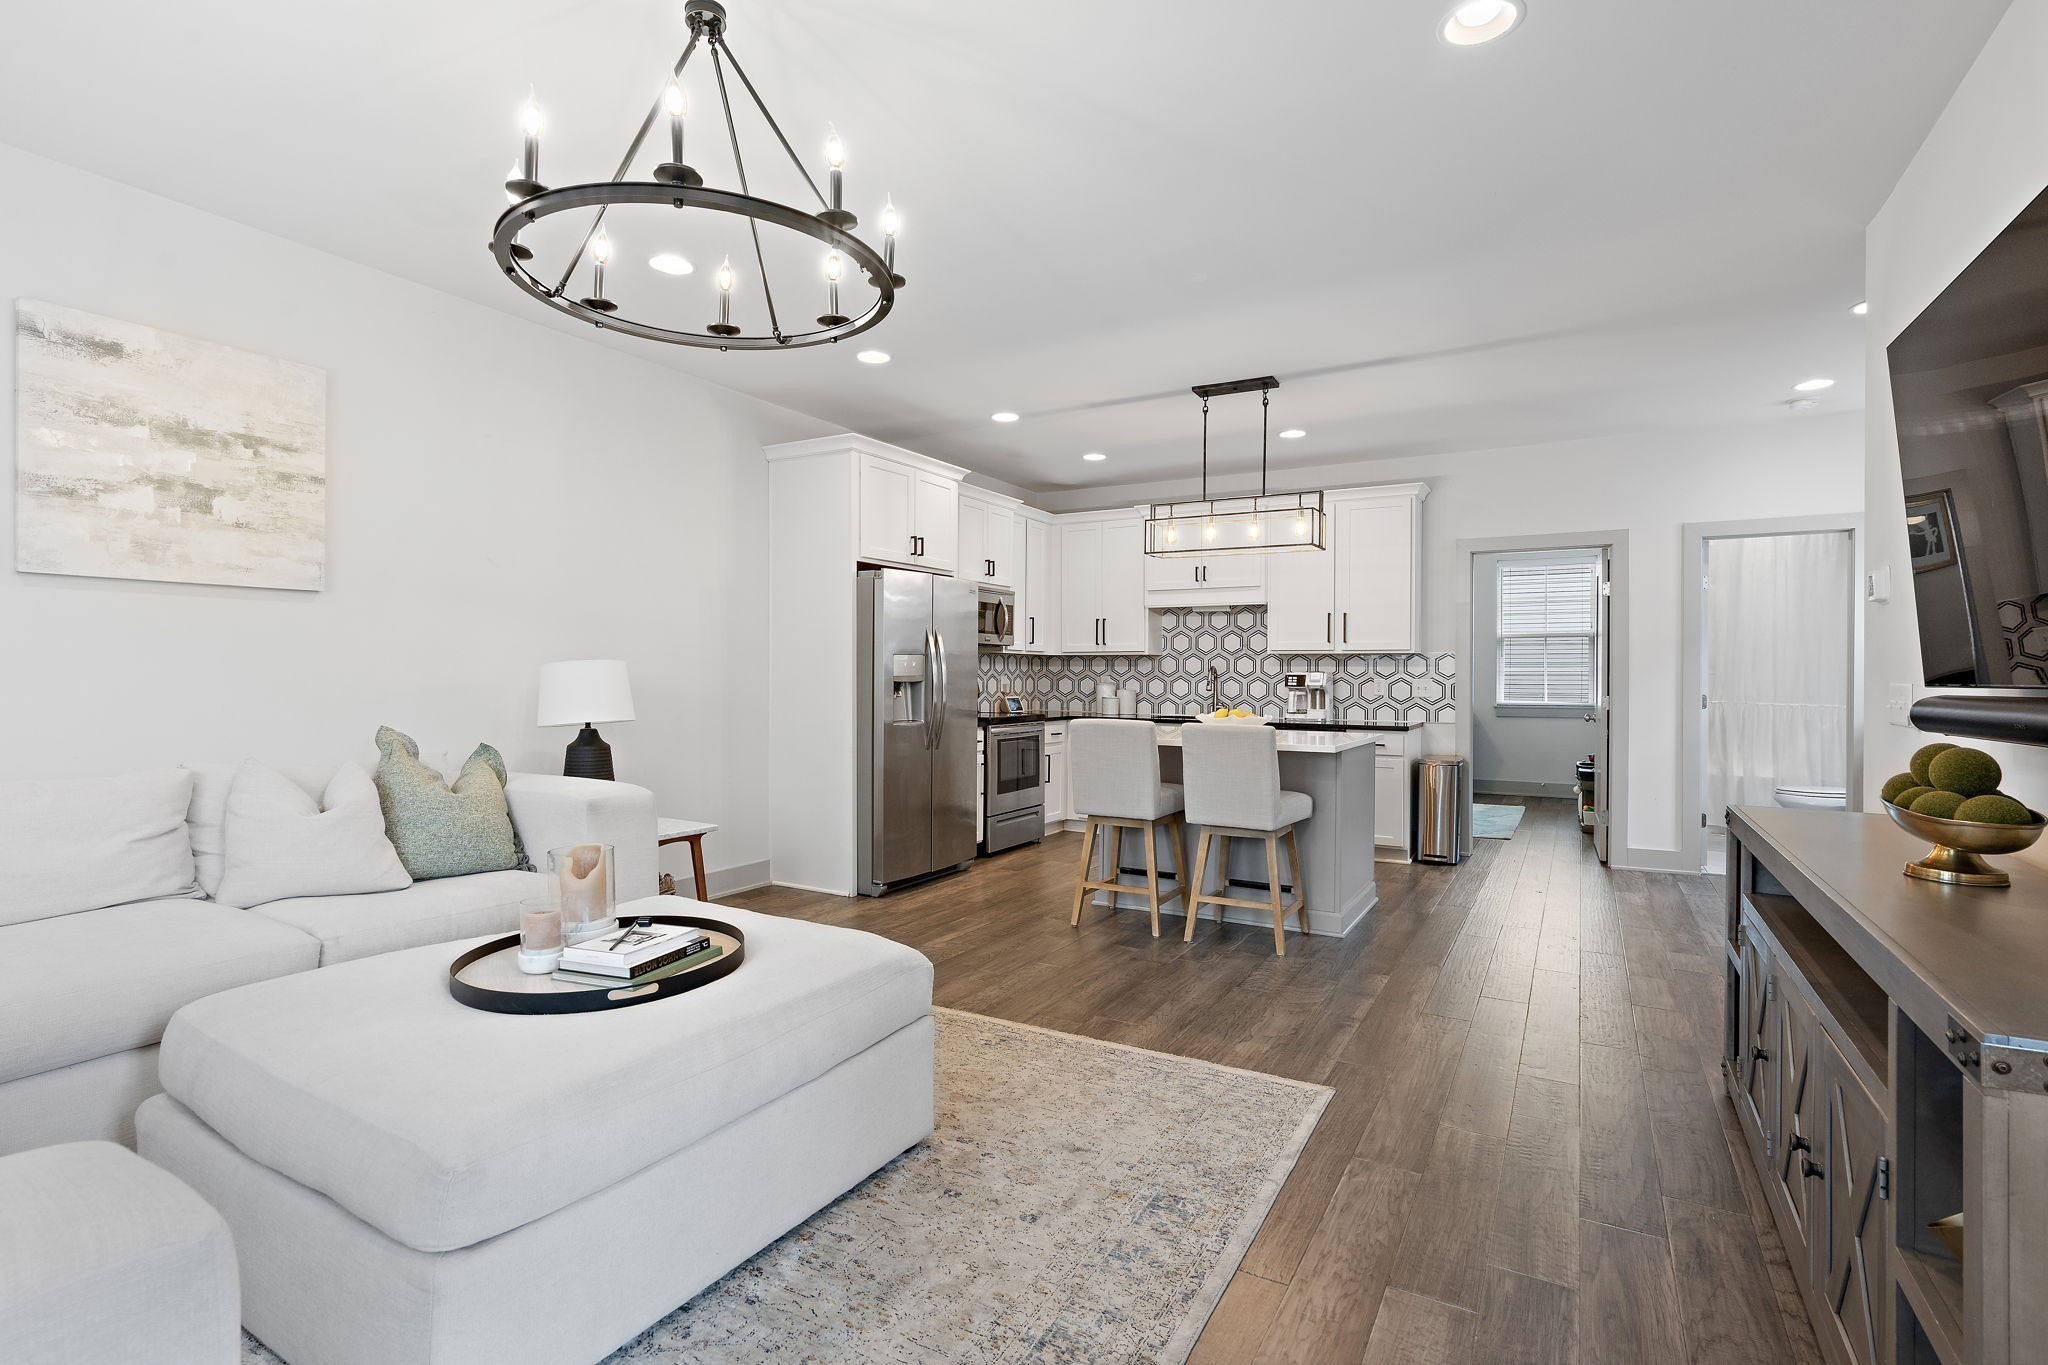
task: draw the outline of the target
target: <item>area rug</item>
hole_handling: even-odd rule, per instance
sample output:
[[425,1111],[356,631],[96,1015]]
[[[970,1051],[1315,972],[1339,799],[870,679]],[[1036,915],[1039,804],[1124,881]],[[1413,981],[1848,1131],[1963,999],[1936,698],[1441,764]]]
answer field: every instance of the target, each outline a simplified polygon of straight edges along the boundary
[[1514,835],[1526,811],[1526,807],[1514,805],[1475,803],[1473,807],[1473,837],[1506,840]]
[[[606,1365],[767,1362],[783,1365],[911,1365],[915,1362],[1174,1365],[1184,1362],[1329,1100],[1328,1088],[950,1010],[937,1010],[937,1132],[609,1357]],[[278,1359],[246,1338],[244,1365],[272,1365]]]

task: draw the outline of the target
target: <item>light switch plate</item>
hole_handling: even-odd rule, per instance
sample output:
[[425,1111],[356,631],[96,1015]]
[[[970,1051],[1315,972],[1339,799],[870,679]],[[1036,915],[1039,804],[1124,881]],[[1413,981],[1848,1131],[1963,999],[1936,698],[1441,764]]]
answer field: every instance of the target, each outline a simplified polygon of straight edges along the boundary
[[1879,566],[1871,570],[1866,577],[1866,596],[1869,601],[1877,603],[1887,603],[1891,598],[1891,576],[1889,566]]
[[1911,683],[1890,683],[1886,710],[1888,723],[1904,728],[1910,728],[1910,710],[1913,700],[1913,688]]

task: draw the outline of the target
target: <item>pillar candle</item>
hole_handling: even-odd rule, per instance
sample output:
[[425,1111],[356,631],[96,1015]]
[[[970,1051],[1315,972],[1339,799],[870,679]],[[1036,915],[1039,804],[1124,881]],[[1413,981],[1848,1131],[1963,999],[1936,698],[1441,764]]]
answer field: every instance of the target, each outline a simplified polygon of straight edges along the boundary
[[558,951],[562,946],[562,920],[560,911],[552,907],[537,907],[523,911],[521,933],[523,950],[530,952]]

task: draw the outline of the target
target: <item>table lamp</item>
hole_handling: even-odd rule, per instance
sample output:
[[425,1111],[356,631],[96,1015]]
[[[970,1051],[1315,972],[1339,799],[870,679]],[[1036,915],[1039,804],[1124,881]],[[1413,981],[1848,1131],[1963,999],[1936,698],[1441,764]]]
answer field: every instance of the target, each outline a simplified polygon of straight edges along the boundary
[[595,728],[597,724],[635,720],[626,664],[621,660],[596,659],[544,663],[540,678],[537,724],[543,727],[577,725],[582,729],[566,748],[563,775],[608,780],[615,780],[611,749]]

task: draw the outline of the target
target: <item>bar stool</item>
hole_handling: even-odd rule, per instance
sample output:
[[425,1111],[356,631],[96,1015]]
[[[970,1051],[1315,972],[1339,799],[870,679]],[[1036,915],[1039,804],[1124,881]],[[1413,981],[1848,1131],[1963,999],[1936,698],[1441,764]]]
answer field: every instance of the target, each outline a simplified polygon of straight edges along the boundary
[[[1129,892],[1149,901],[1152,936],[1160,936],[1160,907],[1178,898],[1186,905],[1187,885],[1182,786],[1161,782],[1157,730],[1152,722],[1137,720],[1076,719],[1069,729],[1069,773],[1073,811],[1086,817],[1077,886],[1070,923],[1078,926],[1085,898],[1093,891],[1111,891],[1111,910],[1116,909],[1116,893]],[[1141,888],[1120,882],[1123,832],[1128,829],[1144,830],[1146,884]],[[1163,828],[1172,836],[1174,890],[1161,896],[1156,833]],[[1112,832],[1103,847],[1103,878],[1090,880],[1090,861],[1102,829]]]
[[[1288,912],[1298,913],[1302,933],[1308,930],[1305,883],[1294,826],[1312,815],[1313,803],[1308,794],[1281,789],[1275,731],[1269,726],[1232,726],[1189,723],[1181,730],[1186,818],[1199,827],[1193,894],[1189,902],[1185,939],[1191,941],[1202,905],[1215,905],[1220,928],[1229,906],[1271,910],[1276,954],[1285,955],[1284,924]],[[1264,841],[1270,898],[1260,901],[1230,897],[1229,850],[1234,837]],[[1206,875],[1212,838],[1220,842],[1218,857],[1222,871],[1217,895],[1206,894]],[[1278,846],[1285,837],[1295,898],[1291,906],[1284,903]]]

